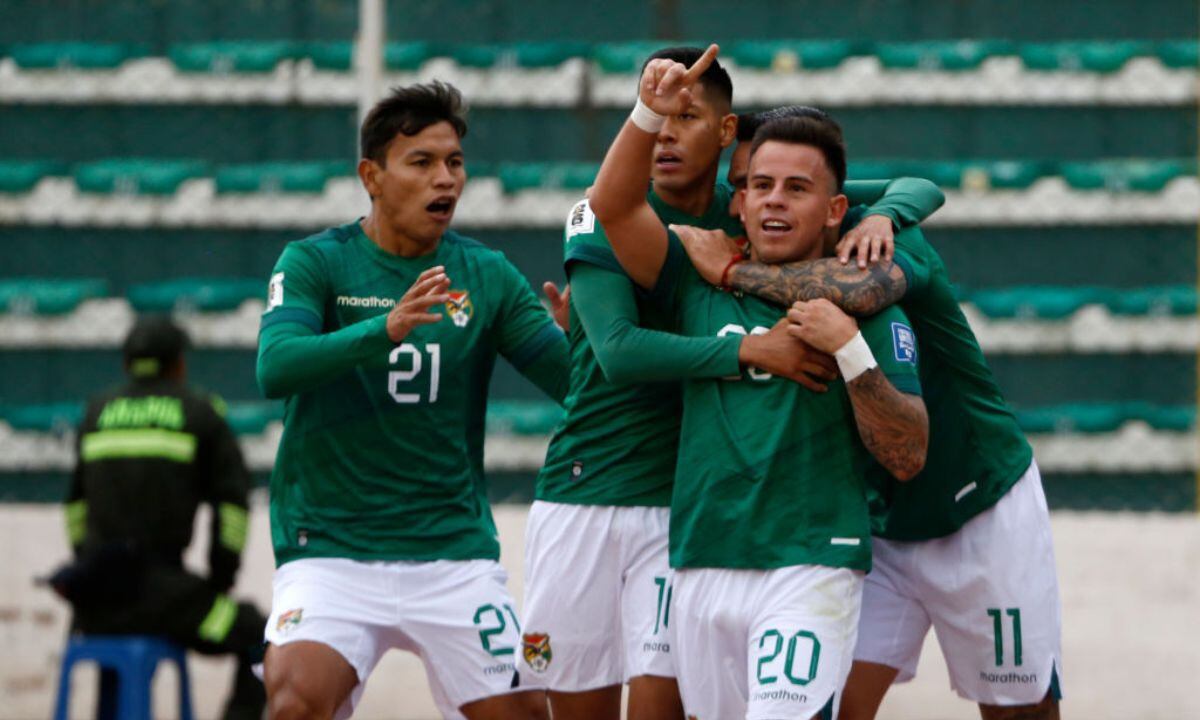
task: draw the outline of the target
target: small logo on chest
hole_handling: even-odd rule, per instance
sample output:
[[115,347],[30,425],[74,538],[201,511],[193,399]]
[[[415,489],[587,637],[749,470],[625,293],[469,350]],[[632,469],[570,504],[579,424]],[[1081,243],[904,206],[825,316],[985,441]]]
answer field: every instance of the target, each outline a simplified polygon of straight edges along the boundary
[[452,290],[448,290],[449,300],[445,305],[450,318],[457,327],[466,327],[474,313],[474,308],[469,296],[469,292],[464,290]]

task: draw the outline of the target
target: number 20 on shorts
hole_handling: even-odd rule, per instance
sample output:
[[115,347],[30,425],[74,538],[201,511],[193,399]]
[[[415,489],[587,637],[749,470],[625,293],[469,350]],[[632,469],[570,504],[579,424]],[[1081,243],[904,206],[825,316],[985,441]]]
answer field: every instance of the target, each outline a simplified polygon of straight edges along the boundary
[[[758,643],[759,656],[756,675],[759,685],[768,685],[780,681],[780,675],[794,685],[803,687],[816,678],[818,670],[821,644],[815,634],[806,630],[797,631],[785,640],[783,634],[775,629],[768,629],[761,637]],[[778,658],[784,654],[781,674]]]

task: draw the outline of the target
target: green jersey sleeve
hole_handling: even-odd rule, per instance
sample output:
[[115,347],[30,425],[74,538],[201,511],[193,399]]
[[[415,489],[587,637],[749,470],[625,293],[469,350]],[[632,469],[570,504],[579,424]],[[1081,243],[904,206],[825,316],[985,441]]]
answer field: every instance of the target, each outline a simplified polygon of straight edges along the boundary
[[317,333],[322,331],[327,288],[326,274],[320,257],[316,251],[301,243],[290,243],[284,250],[272,273],[269,283],[267,308],[262,318],[262,330],[279,323],[289,322],[302,324]]
[[327,279],[319,256],[305,245],[293,242],[284,251],[271,277],[268,292],[268,307],[262,316],[256,371],[258,384],[267,398],[282,398],[315,388],[375,357],[387,352],[393,345],[387,334],[387,314],[382,314],[328,333],[322,332],[325,324],[324,311],[328,293]]
[[922,392],[918,374],[918,352],[916,336],[906,314],[898,306],[892,306],[861,322],[860,327],[863,337],[872,350],[879,368],[897,390],[903,393],[920,396]]
[[904,273],[907,283],[905,299],[910,299],[919,296],[927,290],[937,261],[931,247],[918,227],[910,227],[902,230],[896,235],[894,259]]
[[847,181],[843,188],[851,206],[866,205],[861,217],[869,215],[882,215],[890,219],[897,230],[917,225],[936,211],[944,204],[945,196],[935,184],[922,178],[899,178],[892,180]]
[[668,252],[655,287],[648,291],[639,290],[640,296],[660,308],[670,316],[678,317],[682,307],[682,297],[692,275],[699,278],[680,240],[675,232],[668,228]]
[[506,259],[502,259],[497,270],[502,291],[500,308],[493,331],[497,349],[512,365],[559,402],[565,398],[569,375],[569,352],[565,337],[534,293],[527,279]]
[[688,337],[639,327],[639,314],[636,302],[636,287],[627,277],[587,264],[583,264],[571,269],[572,300],[598,362],[607,380],[615,383],[669,381],[684,378],[727,377],[739,373],[738,352],[741,338],[734,335],[722,337]]
[[616,273],[625,273],[612,250],[604,230],[591,210],[587,199],[583,199],[573,207],[564,230],[564,264],[568,269],[573,263],[580,262],[597,266]]

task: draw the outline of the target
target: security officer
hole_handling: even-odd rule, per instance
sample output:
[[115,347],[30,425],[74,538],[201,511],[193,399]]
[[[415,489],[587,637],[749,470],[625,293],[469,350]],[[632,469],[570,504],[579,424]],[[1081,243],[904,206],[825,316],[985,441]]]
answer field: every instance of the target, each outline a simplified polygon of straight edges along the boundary
[[[165,315],[139,318],[124,343],[124,364],[130,382],[90,401],[77,438],[78,458],[66,507],[67,529],[76,560],[50,579],[55,589],[74,604],[76,630],[86,634],[159,634],[202,653],[235,653],[240,661],[225,719],[260,718],[266,697],[261,684],[250,672],[251,664],[260,660],[265,617],[255,606],[229,598],[247,535],[249,476],[233,433],[223,419],[223,402],[185,386],[187,335]],[[181,556],[191,540],[195,514],[202,501],[213,508],[208,578],[185,571]]]

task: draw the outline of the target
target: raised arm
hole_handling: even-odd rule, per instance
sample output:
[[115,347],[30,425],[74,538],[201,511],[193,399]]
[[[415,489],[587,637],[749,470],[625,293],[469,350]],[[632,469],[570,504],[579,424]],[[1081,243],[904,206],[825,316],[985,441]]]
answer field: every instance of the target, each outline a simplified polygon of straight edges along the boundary
[[606,231],[615,255],[625,271],[636,284],[646,289],[654,288],[667,256],[668,238],[666,229],[646,199],[655,144],[666,117],[682,113],[690,104],[692,87],[716,57],[718,46],[712,45],[689,69],[680,63],[664,59],[654,59],[647,64],[641,79],[638,105],[622,127],[607,153],[589,195],[591,209]]
[[[859,331],[857,322],[826,300],[797,303],[788,313],[792,333],[816,348],[833,354],[845,379],[859,434],[868,451],[898,480],[907,481],[914,477],[924,466],[928,442],[928,418],[923,399],[918,395],[900,392],[878,364],[870,346]],[[915,385],[915,365],[912,369],[912,381]]]

